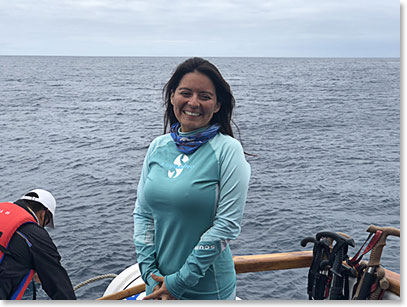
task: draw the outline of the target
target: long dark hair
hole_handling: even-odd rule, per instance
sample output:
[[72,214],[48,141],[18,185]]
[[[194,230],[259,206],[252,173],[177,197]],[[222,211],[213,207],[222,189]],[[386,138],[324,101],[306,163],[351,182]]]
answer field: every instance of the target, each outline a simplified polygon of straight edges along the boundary
[[225,81],[220,72],[213,64],[206,60],[198,57],[192,57],[180,64],[178,66],[172,76],[163,88],[164,105],[166,109],[164,116],[164,134],[171,125],[177,122],[171,102],[171,94],[175,91],[184,75],[196,71],[205,75],[211,80],[215,87],[217,101],[220,105],[220,108],[218,112],[214,113],[210,123],[212,124],[216,123],[220,125],[219,131],[224,134],[234,137],[231,125],[231,121],[236,125],[233,121],[232,118],[233,109],[235,105],[235,100],[230,88],[229,84]]

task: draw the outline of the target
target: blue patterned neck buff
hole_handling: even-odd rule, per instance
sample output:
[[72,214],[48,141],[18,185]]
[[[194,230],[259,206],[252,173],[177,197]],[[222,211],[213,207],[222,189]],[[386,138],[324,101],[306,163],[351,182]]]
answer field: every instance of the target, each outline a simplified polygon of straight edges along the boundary
[[200,131],[195,134],[187,135],[179,135],[179,131],[180,123],[176,122],[178,123],[171,125],[170,133],[179,151],[186,154],[191,154],[196,151],[199,147],[207,142],[218,133],[219,125],[215,124],[204,130]]

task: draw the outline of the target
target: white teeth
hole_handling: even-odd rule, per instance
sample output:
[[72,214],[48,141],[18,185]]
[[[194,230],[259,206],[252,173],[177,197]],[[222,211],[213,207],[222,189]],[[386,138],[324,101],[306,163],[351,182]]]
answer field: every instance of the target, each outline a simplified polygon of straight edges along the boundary
[[201,114],[192,112],[186,111],[184,111],[185,114],[192,116],[198,116]]

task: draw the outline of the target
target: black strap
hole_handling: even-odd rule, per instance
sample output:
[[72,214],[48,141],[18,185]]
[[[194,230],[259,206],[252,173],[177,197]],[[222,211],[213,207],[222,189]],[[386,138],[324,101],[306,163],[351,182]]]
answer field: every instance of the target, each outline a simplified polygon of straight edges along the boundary
[[349,276],[347,273],[344,278],[345,279],[344,294],[344,298],[345,300],[349,300]]
[[34,277],[32,281],[33,295],[33,300],[36,300],[36,288],[34,279]]
[[327,286],[327,276],[321,274],[321,263],[324,258],[329,258],[329,244],[328,244],[322,240],[320,242],[319,240],[314,242],[313,255],[313,259],[308,274],[308,285],[307,289],[309,300],[323,300],[325,291]]

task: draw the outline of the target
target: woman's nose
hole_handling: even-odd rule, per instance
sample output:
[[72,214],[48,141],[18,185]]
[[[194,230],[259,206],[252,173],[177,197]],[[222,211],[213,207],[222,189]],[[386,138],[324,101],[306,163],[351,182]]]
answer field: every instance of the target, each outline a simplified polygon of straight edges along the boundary
[[195,106],[195,107],[199,106],[199,100],[198,95],[194,94],[190,97],[190,98],[188,102],[189,105],[191,106]]

